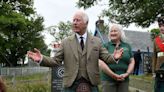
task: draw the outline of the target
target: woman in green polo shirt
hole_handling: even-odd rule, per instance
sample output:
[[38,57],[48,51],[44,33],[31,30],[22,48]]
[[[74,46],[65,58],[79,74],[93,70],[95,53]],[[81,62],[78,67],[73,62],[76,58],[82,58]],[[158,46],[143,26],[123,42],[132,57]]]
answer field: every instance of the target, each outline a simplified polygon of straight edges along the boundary
[[104,44],[105,48],[107,48],[110,53],[114,53],[121,48],[123,48],[124,49],[122,57],[118,60],[117,59],[117,63],[109,64],[108,65],[103,62],[104,61],[99,61],[100,70],[101,68],[102,70],[101,74],[102,88],[102,92],[128,92],[129,82],[129,76],[133,71],[134,66],[135,62],[132,54],[131,47],[128,43],[125,42],[125,35],[123,30],[122,29],[121,25],[117,24],[113,24],[110,29],[109,32],[109,39],[110,41],[108,43]]

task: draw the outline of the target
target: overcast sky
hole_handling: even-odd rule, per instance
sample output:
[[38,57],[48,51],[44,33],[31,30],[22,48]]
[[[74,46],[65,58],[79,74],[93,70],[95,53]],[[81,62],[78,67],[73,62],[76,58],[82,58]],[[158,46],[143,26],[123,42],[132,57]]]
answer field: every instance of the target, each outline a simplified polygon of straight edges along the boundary
[[[75,5],[76,7],[75,1],[78,1],[76,0],[34,0],[34,7],[35,7],[38,14],[44,17],[44,23],[45,27],[48,27],[53,25],[57,25],[60,21],[64,21],[65,22],[69,20],[70,22],[71,20],[73,15],[76,10],[78,10],[77,6],[76,8]],[[98,5],[93,7],[92,7],[86,10],[87,15],[88,13],[89,18],[89,22],[88,29],[92,31],[93,33],[95,29],[95,21],[98,20],[98,17],[103,9],[105,9],[106,6],[102,6]],[[144,29],[140,28],[142,27],[138,27],[134,26],[134,24],[129,26],[128,28],[124,28],[124,29],[136,31],[146,31],[151,29],[154,28],[158,27],[156,22],[155,24],[154,24],[148,28]],[[52,37],[48,36],[47,38],[46,36],[46,44],[48,44],[53,40]],[[108,23],[107,19],[106,18],[105,23]],[[103,0],[105,1],[107,0]]]
[[[70,22],[72,18],[72,17],[76,10],[78,10],[78,8],[76,6],[75,1],[77,0],[34,0],[34,6],[36,9],[37,13],[44,17],[45,21],[44,23],[46,27],[58,24],[61,21],[65,21],[65,22],[69,20]],[[98,16],[100,15],[101,11],[101,10],[105,8],[104,6],[94,6],[94,7],[87,9],[86,12],[88,14],[89,18],[89,22],[88,29],[92,29],[91,30],[95,29],[95,21],[98,20]]]

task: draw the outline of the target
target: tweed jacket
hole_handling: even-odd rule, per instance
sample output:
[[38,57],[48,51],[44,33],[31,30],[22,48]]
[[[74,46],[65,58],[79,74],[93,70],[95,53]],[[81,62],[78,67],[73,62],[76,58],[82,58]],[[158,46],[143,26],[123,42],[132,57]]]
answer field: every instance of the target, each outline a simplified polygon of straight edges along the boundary
[[[80,58],[78,56],[78,47],[79,41],[78,43],[77,38],[75,34],[73,34],[73,35],[67,38],[62,41],[58,51],[57,52],[53,58],[50,58],[46,56],[43,56],[43,59],[40,65],[51,67],[55,66],[57,64],[61,64],[63,61],[64,63],[64,70],[65,68],[63,79],[63,83],[64,87],[70,87],[73,83],[77,76],[79,67],[79,62]],[[91,36],[88,32],[86,41],[87,43],[87,49],[86,69],[89,77],[89,81],[93,84],[91,85],[98,85],[100,82],[99,70],[98,61],[100,59],[106,62],[107,63],[115,63],[115,60],[114,60],[112,55],[108,53],[108,51],[103,47],[99,38],[92,36]]]

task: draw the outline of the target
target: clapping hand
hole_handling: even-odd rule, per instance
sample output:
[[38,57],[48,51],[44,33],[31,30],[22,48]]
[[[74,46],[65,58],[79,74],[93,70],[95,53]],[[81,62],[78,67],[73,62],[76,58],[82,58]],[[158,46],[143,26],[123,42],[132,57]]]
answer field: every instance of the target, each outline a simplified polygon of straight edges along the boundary
[[113,54],[114,58],[115,60],[116,58],[116,60],[121,58],[123,53],[123,48],[119,49],[120,50],[116,49],[115,49]]
[[41,54],[39,50],[35,48],[34,47],[34,51],[28,51],[27,53],[28,57],[35,61],[35,62],[39,62],[41,59]]

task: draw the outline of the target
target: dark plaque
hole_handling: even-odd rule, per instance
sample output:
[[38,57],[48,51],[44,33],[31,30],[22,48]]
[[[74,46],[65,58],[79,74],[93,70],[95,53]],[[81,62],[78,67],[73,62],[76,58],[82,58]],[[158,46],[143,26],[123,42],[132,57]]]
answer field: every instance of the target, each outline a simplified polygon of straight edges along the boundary
[[51,92],[63,92],[63,87],[62,83],[63,81],[64,67],[62,66],[56,66],[52,68],[52,79],[51,83],[52,81],[51,86]]

